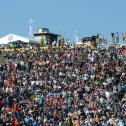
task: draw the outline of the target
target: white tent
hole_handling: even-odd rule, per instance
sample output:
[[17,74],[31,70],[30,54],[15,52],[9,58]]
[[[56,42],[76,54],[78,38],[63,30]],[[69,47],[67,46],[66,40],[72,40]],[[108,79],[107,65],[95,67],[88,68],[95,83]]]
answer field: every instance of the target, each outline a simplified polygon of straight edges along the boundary
[[1,38],[0,39],[0,44],[8,44],[12,42],[19,41],[21,41],[25,43],[29,43],[30,41],[30,40],[24,37],[13,34],[9,34]]
[[82,45],[84,43],[80,41],[81,42],[77,42],[76,45]]

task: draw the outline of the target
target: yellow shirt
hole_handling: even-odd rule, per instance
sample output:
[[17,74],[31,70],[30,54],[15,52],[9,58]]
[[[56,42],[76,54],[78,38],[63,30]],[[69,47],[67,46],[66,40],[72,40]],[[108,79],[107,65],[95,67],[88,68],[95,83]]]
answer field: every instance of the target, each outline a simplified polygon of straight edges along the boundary
[[73,126],[80,126],[78,120],[74,120],[73,122]]

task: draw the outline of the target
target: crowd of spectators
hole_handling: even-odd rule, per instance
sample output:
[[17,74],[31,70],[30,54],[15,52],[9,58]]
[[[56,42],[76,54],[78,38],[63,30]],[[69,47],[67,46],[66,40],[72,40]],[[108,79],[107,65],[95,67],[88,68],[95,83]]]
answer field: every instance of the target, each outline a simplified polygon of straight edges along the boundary
[[121,58],[119,57],[120,51],[119,49],[106,50],[102,50],[87,48],[78,48],[73,48],[49,49],[41,49],[39,48],[20,51],[15,49],[15,51],[1,51],[0,76],[0,125],[3,126],[126,126],[126,66]]

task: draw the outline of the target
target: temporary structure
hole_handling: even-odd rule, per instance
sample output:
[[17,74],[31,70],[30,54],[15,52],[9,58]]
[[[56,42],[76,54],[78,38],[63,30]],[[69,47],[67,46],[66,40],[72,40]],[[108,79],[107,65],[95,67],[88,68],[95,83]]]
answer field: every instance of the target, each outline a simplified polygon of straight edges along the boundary
[[8,44],[13,42],[20,41],[24,43],[29,43],[30,41],[30,40],[24,37],[13,34],[9,34],[1,38],[0,39],[0,44],[4,44],[2,45]]
[[77,42],[76,45],[82,45],[84,44],[80,41],[81,42]]

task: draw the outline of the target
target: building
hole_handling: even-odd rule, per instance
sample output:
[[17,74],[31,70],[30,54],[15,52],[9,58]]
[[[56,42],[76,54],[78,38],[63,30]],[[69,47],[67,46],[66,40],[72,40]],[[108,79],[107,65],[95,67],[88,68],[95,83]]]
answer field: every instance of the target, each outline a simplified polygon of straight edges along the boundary
[[100,34],[99,34],[95,36],[94,35],[90,37],[83,37],[82,40],[83,44],[87,44],[92,46],[95,47],[102,44],[107,44],[107,38],[106,40],[103,36],[102,38]]
[[92,46],[96,46],[96,44],[97,36],[93,36],[91,37],[83,37],[82,40],[83,44],[89,45]]
[[54,46],[52,45],[57,46],[55,45],[59,46],[62,45],[62,41],[61,40],[62,36],[58,34],[52,33],[49,32],[49,29],[45,28],[39,28],[38,32],[34,33],[33,32],[34,38],[34,39],[41,42],[41,46]]

